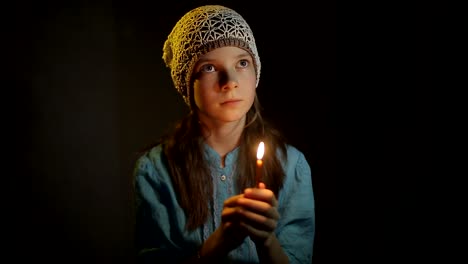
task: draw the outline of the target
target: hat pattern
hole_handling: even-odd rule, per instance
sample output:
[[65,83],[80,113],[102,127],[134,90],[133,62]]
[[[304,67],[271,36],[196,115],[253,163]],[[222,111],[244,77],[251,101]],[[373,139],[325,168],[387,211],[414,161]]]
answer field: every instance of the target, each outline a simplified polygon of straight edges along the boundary
[[216,48],[227,46],[235,46],[244,49],[250,53],[253,58],[256,72],[257,87],[259,82],[261,64],[252,30],[241,15],[232,9],[218,5],[207,5],[193,9],[185,14],[175,25],[164,44],[163,51],[163,59],[167,67],[171,68],[171,75],[174,85],[178,92],[182,95],[185,102],[190,106],[190,97],[189,92],[192,73],[194,65],[202,55]]

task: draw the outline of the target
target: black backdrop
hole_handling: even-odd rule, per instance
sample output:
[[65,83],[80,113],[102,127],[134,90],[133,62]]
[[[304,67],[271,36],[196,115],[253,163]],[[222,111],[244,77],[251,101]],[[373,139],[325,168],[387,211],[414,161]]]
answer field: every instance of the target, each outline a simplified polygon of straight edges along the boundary
[[[253,1],[180,1],[162,2],[145,0],[129,1],[48,1],[17,4],[14,14],[15,30],[12,50],[15,57],[13,69],[18,84],[12,93],[20,100],[8,111],[14,111],[15,139],[13,172],[21,179],[30,179],[32,197],[21,195],[21,189],[11,188],[15,200],[21,200],[21,206],[14,206],[13,215],[23,216],[12,236],[15,256],[20,258],[28,255],[40,260],[74,263],[132,263],[132,220],[131,174],[136,152],[157,137],[187,110],[181,98],[172,87],[169,72],[161,59],[163,42],[175,23],[186,11],[200,4],[221,3],[238,10],[250,24],[256,37],[263,68],[258,92],[268,118],[278,125],[292,143],[305,153],[312,169],[316,203],[317,232],[314,248],[314,263],[337,263],[341,260],[375,261],[379,263],[396,258],[403,248],[399,244],[400,225],[399,190],[386,160],[391,155],[377,149],[399,143],[399,137],[387,137],[400,128],[384,124],[391,114],[385,107],[394,96],[385,92],[368,89],[377,81],[375,75],[363,82],[351,75],[362,73],[354,68],[363,59],[374,61],[373,56],[356,55],[361,49],[353,51],[354,27],[349,27],[339,40],[341,59],[352,53],[353,62],[346,62],[340,70],[340,87],[337,81],[337,11],[334,1],[311,1],[306,5],[299,0],[280,4],[270,3],[253,5]],[[363,45],[374,51],[379,42],[368,43],[366,36]],[[374,66],[366,65],[365,69],[375,74]],[[389,85],[381,80],[379,84],[384,89]],[[374,101],[363,100],[369,95]]]

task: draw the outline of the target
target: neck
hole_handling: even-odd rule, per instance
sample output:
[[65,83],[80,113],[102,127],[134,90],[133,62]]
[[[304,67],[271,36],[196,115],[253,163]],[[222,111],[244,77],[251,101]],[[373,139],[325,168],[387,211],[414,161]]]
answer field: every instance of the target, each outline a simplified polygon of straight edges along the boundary
[[221,166],[224,166],[224,159],[227,153],[228,153],[235,149],[239,144],[240,138],[242,134],[245,123],[245,118],[234,122],[225,123],[218,125],[212,125],[208,124],[202,125],[203,134],[205,138],[207,144],[212,148],[220,155],[222,162]]

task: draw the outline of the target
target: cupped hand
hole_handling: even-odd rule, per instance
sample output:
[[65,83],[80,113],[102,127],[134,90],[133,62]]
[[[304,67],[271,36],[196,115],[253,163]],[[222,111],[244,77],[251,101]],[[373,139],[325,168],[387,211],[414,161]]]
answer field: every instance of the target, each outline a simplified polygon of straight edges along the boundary
[[266,188],[265,183],[260,183],[258,188],[249,188],[245,189],[243,195],[236,200],[238,216],[241,220],[239,224],[248,234],[256,244],[264,245],[268,240],[273,235],[277,225],[277,221],[281,217],[277,209],[278,205],[277,199],[272,191]]
[[261,182],[257,188],[246,188],[242,194],[233,196],[225,200],[223,208],[220,226],[215,231],[206,242],[204,250],[221,253],[225,254],[241,245],[248,235],[257,245],[262,246],[266,245],[271,237],[274,236],[274,231],[277,225],[277,222],[280,217],[277,209],[278,203],[274,193],[270,190]]
[[241,210],[237,204],[237,200],[242,198],[245,194],[240,194],[231,197],[225,200],[224,203],[221,219],[221,223],[217,229],[213,233],[204,243],[200,252],[202,256],[221,257],[227,255],[232,250],[240,246],[248,235],[247,230],[240,224],[241,222],[242,214],[238,214]]

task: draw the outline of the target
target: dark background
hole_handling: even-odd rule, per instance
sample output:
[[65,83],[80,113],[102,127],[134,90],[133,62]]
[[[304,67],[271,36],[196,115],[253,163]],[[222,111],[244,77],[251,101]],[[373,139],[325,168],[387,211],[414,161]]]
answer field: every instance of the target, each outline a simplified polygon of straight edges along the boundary
[[[243,15],[254,31],[263,68],[258,92],[268,118],[280,128],[294,145],[304,152],[311,166],[315,193],[317,230],[314,248],[314,264],[345,263],[352,261],[382,263],[397,259],[406,249],[401,238],[402,218],[407,211],[401,207],[402,194],[408,189],[401,181],[401,163],[407,163],[407,156],[415,147],[404,150],[400,148],[403,140],[416,138],[422,142],[428,135],[410,132],[421,119],[400,119],[404,122],[395,126],[396,112],[414,102],[407,90],[401,98],[398,74],[408,77],[407,67],[394,72],[386,61],[394,64],[397,51],[388,47],[400,43],[381,32],[393,32],[386,22],[378,26],[342,9],[338,18],[335,1],[290,1],[280,4],[272,2],[253,5],[253,1],[82,1],[54,1],[18,2],[13,10],[14,31],[11,52],[15,58],[11,66],[17,86],[10,92],[19,100],[5,113],[14,112],[12,123],[19,130],[13,130],[13,151],[7,154],[16,158],[10,167],[22,184],[5,188],[10,198],[20,204],[8,207],[12,215],[11,242],[13,255],[20,259],[27,256],[39,260],[67,263],[132,263],[132,212],[131,175],[137,151],[155,140],[172,123],[186,113],[187,108],[172,86],[170,75],[161,58],[163,42],[179,18],[190,9],[201,4],[220,3],[233,8]],[[337,21],[340,21],[342,33],[337,36]],[[417,109],[413,117],[419,116],[425,109]],[[22,195],[31,186],[31,195]],[[414,168],[406,174],[418,172]]]

